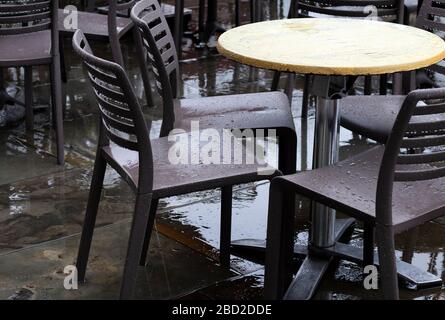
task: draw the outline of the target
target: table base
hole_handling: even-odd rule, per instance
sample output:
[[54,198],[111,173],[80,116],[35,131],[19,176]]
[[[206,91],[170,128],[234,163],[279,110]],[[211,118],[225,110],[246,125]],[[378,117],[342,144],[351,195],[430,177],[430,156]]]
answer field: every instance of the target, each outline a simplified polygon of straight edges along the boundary
[[[266,248],[266,240],[252,239],[239,239],[241,240],[231,241],[231,253],[238,256],[244,257],[250,254],[255,258],[264,263],[265,252]],[[352,229],[356,219],[350,218],[344,219],[337,219],[335,222],[335,241],[345,242],[350,240],[350,237],[352,233]],[[294,254],[297,258],[299,255],[302,259],[306,256],[308,251],[306,245],[299,245],[295,244],[294,247]]]
[[[351,218],[346,219],[337,219],[335,223],[335,243],[332,247],[322,248],[312,246],[298,245],[294,245],[294,258],[300,259],[304,259],[296,275],[288,288],[284,298],[286,300],[307,300],[311,298],[315,292],[330,264],[340,259],[349,261],[363,265],[363,248],[353,246],[343,243],[349,240],[355,220]],[[397,263],[397,269],[399,277],[415,285],[415,289],[422,289],[442,286],[442,279],[428,272],[421,270],[410,264],[399,260]],[[260,263],[264,263],[265,258],[266,244],[266,240],[248,239],[243,239],[231,242],[232,254]],[[374,260],[374,265],[379,266],[378,255],[379,254],[375,253]]]

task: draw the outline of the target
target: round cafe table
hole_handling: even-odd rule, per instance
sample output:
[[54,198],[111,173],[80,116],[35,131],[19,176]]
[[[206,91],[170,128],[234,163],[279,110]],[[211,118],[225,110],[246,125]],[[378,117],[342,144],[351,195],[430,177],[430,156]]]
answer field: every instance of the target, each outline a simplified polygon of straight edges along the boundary
[[[312,94],[317,95],[313,169],[337,162],[338,149],[340,102],[357,76],[362,75],[375,75],[414,70],[434,64],[445,58],[445,43],[440,37],[423,30],[398,24],[367,20],[308,18],[298,18],[260,22],[237,27],[222,34],[218,41],[218,49],[221,54],[233,60],[256,67],[302,74],[313,74]],[[333,210],[315,203],[313,209],[309,246],[310,251],[324,253],[307,255],[286,295],[296,299],[305,299],[310,298],[333,256],[357,262],[362,259],[361,252],[351,247],[341,247],[341,253],[336,244],[341,235],[351,224],[351,219],[337,219]],[[429,273],[420,271],[411,265],[400,261],[398,268],[399,275],[421,286],[436,285],[441,283],[441,279]],[[265,248],[265,243],[252,240],[240,240],[235,244],[241,247],[254,247],[258,250]],[[296,246],[294,254],[307,252],[309,248]]]

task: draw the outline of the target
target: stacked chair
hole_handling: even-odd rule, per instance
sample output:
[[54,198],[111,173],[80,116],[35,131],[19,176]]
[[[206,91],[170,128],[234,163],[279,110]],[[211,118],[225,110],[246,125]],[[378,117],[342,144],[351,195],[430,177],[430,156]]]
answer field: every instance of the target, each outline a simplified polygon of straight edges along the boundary
[[[32,84],[32,67],[42,65],[50,66],[51,84],[51,97],[52,115],[57,147],[57,164],[64,164],[64,146],[62,100],[62,84],[60,70],[58,15],[58,0],[27,1],[23,3],[7,0],[1,0],[0,5],[0,72],[9,67],[25,67],[25,88],[26,128],[32,131],[34,122]],[[1,82],[4,77],[0,77]]]
[[[124,61],[120,43],[122,38],[132,32],[134,37],[136,51],[139,63],[141,77],[144,85],[147,106],[153,106],[151,87],[145,58],[145,54],[142,44],[138,41],[140,38],[133,27],[133,23],[129,17],[119,16],[119,12],[129,11],[137,0],[126,0],[124,1],[110,1],[110,6],[108,6],[106,14],[96,12],[84,11],[78,11],[77,13],[79,27],[87,38],[91,40],[103,42],[110,44],[112,56],[114,61],[124,67]],[[64,21],[71,12],[66,12],[62,9],[59,9],[59,26],[62,36],[71,38],[76,29],[66,28]],[[62,74],[65,83],[66,81],[66,73],[64,60],[62,57]],[[89,1],[88,9],[95,1]],[[63,47],[60,51],[63,52]]]
[[[93,175],[77,261],[78,277],[80,281],[84,280],[105,171],[107,164],[117,171],[136,193],[136,201],[121,290],[121,298],[130,298],[134,290],[137,266],[145,263],[158,203],[161,198],[215,188],[221,188],[221,223],[220,254],[221,264],[228,266],[230,262],[230,245],[232,185],[270,179],[283,173],[290,174],[295,172],[296,160],[296,135],[289,104],[285,95],[279,92],[234,95],[193,99],[180,99],[176,96],[179,77],[179,67],[177,53],[173,38],[159,4],[156,0],[141,0],[131,8],[131,17],[140,38],[136,40],[142,44],[147,53],[149,63],[153,68],[157,88],[163,102],[163,120],[160,139],[150,140],[148,127],[122,64],[101,59],[94,55],[82,31],[76,31],[73,38],[73,48],[83,59],[101,111],[101,128]],[[219,131],[238,129],[259,129],[274,130],[278,136],[279,152],[278,164],[280,171],[274,170],[265,174],[257,174],[261,168],[258,164],[216,165],[193,164],[177,165],[169,163],[167,155],[172,144],[167,136],[176,128],[190,133],[192,121],[199,121],[200,130],[211,128]],[[109,14],[116,4],[111,1]]]

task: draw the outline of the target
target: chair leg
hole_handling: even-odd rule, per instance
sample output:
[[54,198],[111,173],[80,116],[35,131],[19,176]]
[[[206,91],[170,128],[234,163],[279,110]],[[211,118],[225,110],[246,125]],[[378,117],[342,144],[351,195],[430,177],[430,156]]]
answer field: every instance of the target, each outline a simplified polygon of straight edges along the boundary
[[[66,67],[66,63],[64,51],[63,41],[63,37],[59,37],[59,54],[60,64],[61,76],[61,80],[64,85],[60,86],[62,87],[62,118],[65,119],[66,113],[66,92],[67,76],[68,78]],[[56,129],[56,121],[53,121],[53,128]]]
[[240,8],[240,4],[241,6],[240,1],[242,0],[235,0],[235,24],[236,26],[240,26],[241,22],[240,21],[240,14],[241,16]]
[[298,18],[298,10],[297,1],[295,0],[291,0],[290,3],[289,11],[287,16],[288,20],[290,18]]
[[95,0],[87,0],[86,4],[86,8],[85,11],[89,12],[93,12],[95,9]]
[[379,93],[381,95],[386,95],[387,93],[387,85],[388,79],[387,74],[383,74],[381,75],[380,76]]
[[295,80],[295,75],[292,73],[288,73],[286,83],[284,92],[287,96],[291,105],[292,102],[292,98],[294,86]]
[[136,283],[138,263],[140,259],[147,227],[150,215],[150,207],[152,199],[152,193],[147,194],[137,194],[136,198],[135,209],[130,234],[122,282],[120,294],[120,299],[131,299],[133,295]]
[[63,165],[64,163],[64,142],[63,121],[62,98],[62,87],[60,69],[60,60],[58,56],[53,58],[53,61],[51,65],[51,88],[53,117],[55,120],[56,129],[55,127],[56,134],[57,154],[57,160],[58,164]]
[[257,0],[250,0],[250,22],[252,23],[256,22],[256,15],[257,17],[256,9],[256,5],[255,1]]
[[140,266],[144,266],[146,264],[146,260],[149,248],[150,241],[155,219],[159,201],[159,199],[153,199],[150,208],[150,214],[146,230],[145,237],[139,263]]
[[297,137],[295,131],[288,129],[282,129],[278,131],[278,168],[284,175],[296,173],[297,151]]
[[281,72],[277,71],[275,71],[273,77],[271,88],[271,91],[277,91],[278,89],[279,81],[281,76]]
[[286,190],[283,186],[279,177],[272,180],[270,187],[268,216],[265,272],[264,299],[281,299],[283,296],[292,278],[292,272],[291,263],[293,258],[294,236],[295,194],[289,190]]
[[376,228],[377,243],[379,258],[381,283],[384,296],[385,299],[390,300],[398,300],[399,298],[398,284],[395,253],[394,234],[393,228],[389,226],[384,226],[377,223]]
[[32,75],[32,66],[29,66],[25,67],[25,100],[26,124],[26,128],[27,130],[31,130],[33,129],[34,119],[33,108]]
[[412,263],[412,261],[414,254],[414,249],[416,245],[416,243],[418,239],[420,229],[418,226],[408,231],[408,233],[406,239],[404,242],[404,246],[402,254],[401,260],[408,263]]
[[0,89],[2,89],[3,91],[4,87],[4,73],[3,75],[4,69],[2,68],[0,68]]
[[176,0],[175,5],[175,30],[174,37],[177,54],[179,60],[182,59],[182,47],[183,25],[183,16],[184,4],[184,0]]
[[367,95],[371,95],[372,91],[372,77],[370,76],[365,76],[364,89],[364,94]]
[[61,69],[61,76],[62,82],[66,84],[67,82],[67,77],[66,64],[64,52],[63,39],[64,38],[60,37],[59,42],[59,53]]
[[393,76],[393,95],[398,95],[402,94],[403,88],[402,89],[403,84],[402,73],[394,73]]
[[141,73],[146,99],[147,106],[150,107],[154,106],[153,101],[151,86],[148,73],[145,49],[144,48],[140,33],[139,34],[138,28],[134,27],[133,30],[133,35],[136,46],[137,56]]
[[364,266],[371,265],[375,264],[374,263],[374,226],[371,224],[365,223],[364,226],[364,235],[363,256],[363,262]]
[[205,28],[206,30],[205,24],[205,20],[204,22],[205,16],[205,11],[206,1],[204,0],[199,0],[198,22],[198,31],[199,45],[202,45],[205,41]]
[[303,118],[307,118],[308,112],[309,97],[310,81],[310,75],[305,75],[305,79],[304,84],[302,102],[302,106],[301,117]]
[[96,156],[91,184],[90,187],[89,195],[83,227],[76,264],[78,275],[78,279],[81,283],[85,281],[85,275],[94,229],[99,204],[101,196],[103,183],[106,169],[106,162],[98,149]]
[[403,80],[403,94],[407,94],[413,90],[417,89],[416,88],[416,71],[411,71],[407,72],[404,72],[402,76]]
[[221,187],[221,211],[220,234],[220,262],[223,267],[230,268],[230,257],[231,235],[232,213],[232,186]]

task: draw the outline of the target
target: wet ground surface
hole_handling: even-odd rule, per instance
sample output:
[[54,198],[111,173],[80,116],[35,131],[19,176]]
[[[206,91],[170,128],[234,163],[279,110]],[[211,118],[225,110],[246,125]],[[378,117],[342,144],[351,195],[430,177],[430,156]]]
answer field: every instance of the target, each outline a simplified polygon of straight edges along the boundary
[[[66,166],[57,166],[55,156],[55,140],[50,129],[48,71],[46,67],[34,67],[35,129],[25,132],[23,119],[0,129],[0,299],[113,299],[118,297],[120,279],[125,255],[134,198],[129,187],[111,169],[107,171],[86,282],[76,290],[65,290],[63,286],[64,268],[75,261],[87,197],[97,139],[98,111],[79,60],[72,52],[69,39],[64,42],[66,59],[69,70],[66,88],[65,140]],[[219,223],[219,190],[204,192],[164,199],[160,203],[147,266],[139,268],[137,298],[228,299],[260,299],[262,295],[264,269],[262,264],[233,256],[230,271],[218,265]],[[181,95],[186,98],[263,91],[269,90],[273,74],[269,71],[255,69],[229,61],[212,50],[195,50],[188,39],[184,41],[184,59],[199,58],[181,64]],[[397,237],[397,255],[421,269],[445,277],[444,248],[445,220],[439,220],[424,225]],[[265,239],[268,196],[268,182],[236,186],[234,193],[232,239],[252,238]],[[380,297],[380,292],[363,290],[361,268],[351,263],[341,262],[328,273],[316,295],[315,299],[372,299]],[[298,136],[298,169],[304,170],[311,167],[314,120],[314,107],[310,107],[308,119],[301,119],[301,77],[293,94],[292,109]],[[341,136],[341,157],[343,158],[368,148],[375,144],[342,129]],[[129,74],[141,99],[144,95],[131,40],[124,38],[123,48]],[[307,242],[308,218],[308,200],[301,199],[298,207],[296,240],[301,243]],[[401,290],[404,299],[445,299],[445,291],[438,288],[427,291]],[[162,110],[159,99],[155,99],[156,107],[144,109],[146,120],[152,123],[152,138],[159,133]],[[264,16],[279,17],[285,15],[289,1],[264,1]],[[219,20],[227,27],[233,22],[233,2],[219,1]],[[23,75],[21,69],[9,69],[5,75],[9,86],[23,88]],[[107,44],[93,43],[93,49],[99,56],[110,57]],[[362,231],[358,225],[351,240],[352,245],[361,245]],[[197,17],[197,1],[185,1]],[[242,1],[243,19],[248,17],[248,1]],[[197,24],[193,19],[190,24],[192,30]]]

